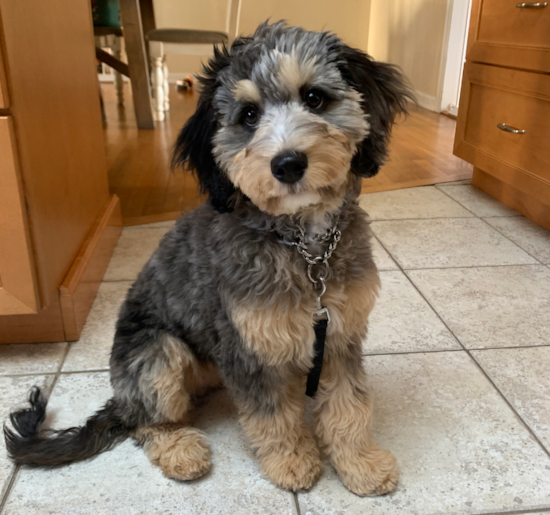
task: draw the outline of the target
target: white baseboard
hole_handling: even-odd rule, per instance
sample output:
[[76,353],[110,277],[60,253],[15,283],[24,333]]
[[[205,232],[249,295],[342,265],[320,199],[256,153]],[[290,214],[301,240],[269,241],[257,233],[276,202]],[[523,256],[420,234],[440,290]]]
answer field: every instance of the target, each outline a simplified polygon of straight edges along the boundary
[[429,95],[420,91],[415,91],[417,102],[419,106],[434,112],[440,112],[440,106],[437,105],[437,97]]

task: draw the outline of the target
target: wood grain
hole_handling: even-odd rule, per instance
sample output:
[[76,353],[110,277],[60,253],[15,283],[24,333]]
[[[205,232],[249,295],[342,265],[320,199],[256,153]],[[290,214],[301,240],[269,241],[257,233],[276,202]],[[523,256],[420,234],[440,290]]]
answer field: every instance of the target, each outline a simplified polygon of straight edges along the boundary
[[[547,143],[547,136],[550,132],[550,76],[505,68],[501,68],[474,63],[467,63],[465,69],[455,144],[455,153],[475,166],[497,176],[499,171],[509,176],[519,173],[523,176],[529,176],[550,185],[550,149]],[[501,122],[526,130],[525,134],[512,134],[500,130],[496,127]]]
[[466,60],[472,62],[480,62],[497,65],[550,73],[550,6],[540,9],[522,9],[516,8],[517,1],[489,0],[473,0],[472,7]]
[[517,174],[510,174],[495,176],[478,168],[474,168],[472,180],[472,184],[524,215],[528,218],[550,231],[550,206],[548,202],[550,198],[550,187],[545,184],[541,184],[529,177],[526,178]]
[[34,252],[41,303],[44,308],[58,298],[58,288],[68,271],[92,225],[109,198],[96,66],[90,8],[88,3],[70,0],[14,2],[10,0],[0,0],[0,6],[3,40],[4,62],[10,87],[10,109],[13,116],[25,196],[29,212],[31,242]]
[[[165,121],[158,124],[156,131],[138,131],[132,109],[117,106],[114,86],[105,84],[102,88],[108,122],[105,128],[110,187],[112,192],[120,197],[124,225],[134,225],[174,219],[179,217],[181,212],[198,206],[205,198],[197,194],[197,184],[192,175],[179,170],[172,172],[170,168],[170,160],[173,144],[180,129],[196,108],[197,92],[178,93],[171,86],[170,95],[171,109]],[[472,165],[452,155],[453,140],[456,122],[450,118],[411,105],[411,115],[395,127],[390,147],[390,158],[377,177],[363,181],[363,192],[381,191],[432,184],[471,178]]]
[[47,308],[40,311],[36,314],[26,315],[0,316],[0,344],[11,343],[61,342],[65,341],[65,336],[59,298],[57,296],[50,304]]
[[[139,128],[144,129],[155,129],[155,124],[153,118],[153,113],[151,103],[151,91],[149,77],[149,70],[148,61],[142,23],[140,4],[139,0],[119,0],[122,23],[124,30],[125,47],[128,60],[128,65],[130,73],[133,96],[134,107]],[[149,17],[146,23],[150,23]]]
[[400,120],[394,128],[390,145],[389,159],[377,176],[370,179],[363,180],[362,193],[385,191],[467,179],[472,176],[472,166],[461,159],[453,156],[453,145],[456,122],[452,118],[410,105],[410,115],[405,119]]
[[0,257],[0,315],[28,314],[37,312],[38,306],[35,284],[34,266],[29,238],[28,226],[17,154],[13,130],[13,122],[11,117],[0,117]]
[[59,290],[65,337],[69,341],[73,341],[79,338],[96,295],[122,230],[122,222],[119,198],[113,195],[101,215],[92,228],[71,268]]
[[[9,109],[9,97],[8,92],[7,81],[5,72],[3,54],[1,40],[0,41],[0,109]],[[1,17],[0,19],[0,27],[1,25]]]

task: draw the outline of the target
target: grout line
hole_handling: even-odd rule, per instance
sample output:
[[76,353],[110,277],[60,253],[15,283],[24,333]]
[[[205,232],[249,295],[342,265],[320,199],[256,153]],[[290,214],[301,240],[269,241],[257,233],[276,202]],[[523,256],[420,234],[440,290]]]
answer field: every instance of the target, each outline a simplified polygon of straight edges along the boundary
[[[369,220],[371,223],[380,222],[391,222],[414,221],[419,221],[442,220],[459,220],[479,218],[474,214],[471,216],[450,216],[428,217],[423,217],[401,218],[371,218],[369,215]],[[462,205],[458,204],[460,207],[464,207]],[[468,210],[470,213],[472,212]]]
[[[503,393],[497,386],[493,380],[477,361],[468,348],[466,348],[440,315],[408,275],[405,270],[401,269],[402,271],[414,287],[429,305],[436,315],[450,332],[459,344],[476,366],[486,378],[519,421],[521,425],[526,428],[528,432],[538,444],[545,454],[550,458],[550,451],[546,448],[538,437],[509,401]],[[380,243],[387,252],[387,250],[383,245],[381,241]]]
[[544,508],[533,508],[522,510],[503,511],[484,513],[484,515],[527,515],[535,513],[550,513],[550,507],[546,507]]
[[[40,375],[48,377],[53,375],[53,379],[51,383],[48,388],[43,388],[47,393],[46,398],[50,397],[53,390],[61,373],[61,369],[70,349],[70,344],[67,342],[56,372],[53,374],[40,374]],[[0,514],[1,514],[6,504],[12,489],[15,483],[18,473],[20,469],[20,465],[16,465],[11,478],[3,494],[0,504]]]
[[3,378],[12,378],[23,377],[44,376],[55,376],[57,372],[35,372],[31,373],[27,373],[7,374],[2,374],[0,375],[0,379]]
[[416,285],[409,276],[406,271],[393,256],[384,245],[378,238],[376,238],[384,249],[397,264],[400,270],[405,276],[409,282],[413,287],[420,295],[431,309],[439,320],[440,320],[463,350],[467,350],[458,338],[443,319],[432,304],[428,300],[420,289]]
[[[496,268],[533,266],[542,266],[539,262],[535,263],[526,263],[504,264],[480,265],[455,266],[441,267],[428,267],[424,268],[420,267],[416,268],[403,268],[403,271],[411,271],[436,270],[449,270],[466,269],[489,268]],[[391,257],[397,262],[396,258]]]
[[15,480],[20,468],[20,465],[15,465],[14,469],[6,487],[3,494],[2,499],[0,499],[0,514],[2,513],[7,502],[10,493],[13,487]]
[[98,368],[98,369],[77,370],[63,371],[59,374],[64,376],[67,375],[83,374],[88,373],[102,373],[109,372],[111,368]]
[[298,493],[297,492],[293,492],[293,494],[295,505],[297,515],[301,515],[301,511],[300,509],[298,497]]
[[539,445],[545,454],[550,458],[550,450],[548,450],[528,424],[521,416],[516,410],[512,403],[508,399],[481,365],[469,351],[466,352],[470,358],[486,378],[493,387],[508,406],[517,418],[521,424],[526,428],[532,437]]
[[395,352],[387,352],[373,353],[363,352],[362,355],[365,358],[376,356],[391,356],[417,354],[427,354],[449,352],[462,352],[466,349],[462,348],[452,348],[450,349],[424,350],[411,351]]
[[[459,202],[453,199],[461,205],[465,209],[472,213],[488,227],[494,230],[518,248],[527,254],[534,259],[539,263],[544,264],[541,261],[531,254],[518,244],[499,230],[487,222],[484,218],[489,218],[487,217],[483,217],[476,215],[468,208]],[[509,216],[507,217],[491,217],[494,218],[515,218],[518,216]],[[453,198],[444,191],[445,190],[440,190],[447,196],[452,199]]]

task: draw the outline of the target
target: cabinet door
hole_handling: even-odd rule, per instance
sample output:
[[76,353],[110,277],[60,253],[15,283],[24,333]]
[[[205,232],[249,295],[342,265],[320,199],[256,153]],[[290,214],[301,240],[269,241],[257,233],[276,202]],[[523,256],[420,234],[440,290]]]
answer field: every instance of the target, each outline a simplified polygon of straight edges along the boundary
[[37,301],[30,246],[22,185],[19,174],[12,121],[10,117],[0,117],[0,293],[0,315],[32,314],[37,312]]
[[550,2],[522,2],[514,0],[473,0],[467,56],[467,61],[484,63],[550,73]]

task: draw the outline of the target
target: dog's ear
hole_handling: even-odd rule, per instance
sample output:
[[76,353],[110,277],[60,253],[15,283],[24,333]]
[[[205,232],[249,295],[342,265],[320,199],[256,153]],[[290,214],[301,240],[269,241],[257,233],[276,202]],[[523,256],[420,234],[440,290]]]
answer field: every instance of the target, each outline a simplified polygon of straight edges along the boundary
[[203,70],[203,75],[199,78],[202,88],[196,111],[189,119],[181,130],[175,145],[172,160],[172,167],[180,166],[185,164],[196,176],[199,182],[201,192],[209,195],[209,199],[215,209],[220,212],[227,212],[232,210],[232,197],[235,192],[234,186],[216,164],[213,154],[213,140],[218,124],[212,101],[218,85],[217,76],[220,70],[229,64],[229,54],[225,47],[220,50],[216,49],[213,58]]
[[351,168],[352,172],[361,177],[371,177],[375,175],[386,160],[391,129],[397,115],[407,113],[407,104],[409,100],[414,101],[414,95],[408,81],[397,67],[386,63],[378,62],[363,52],[344,45],[340,53],[339,69],[345,81],[354,89],[362,94],[362,108],[367,115],[370,126],[370,133],[359,146],[357,152],[352,161]]

